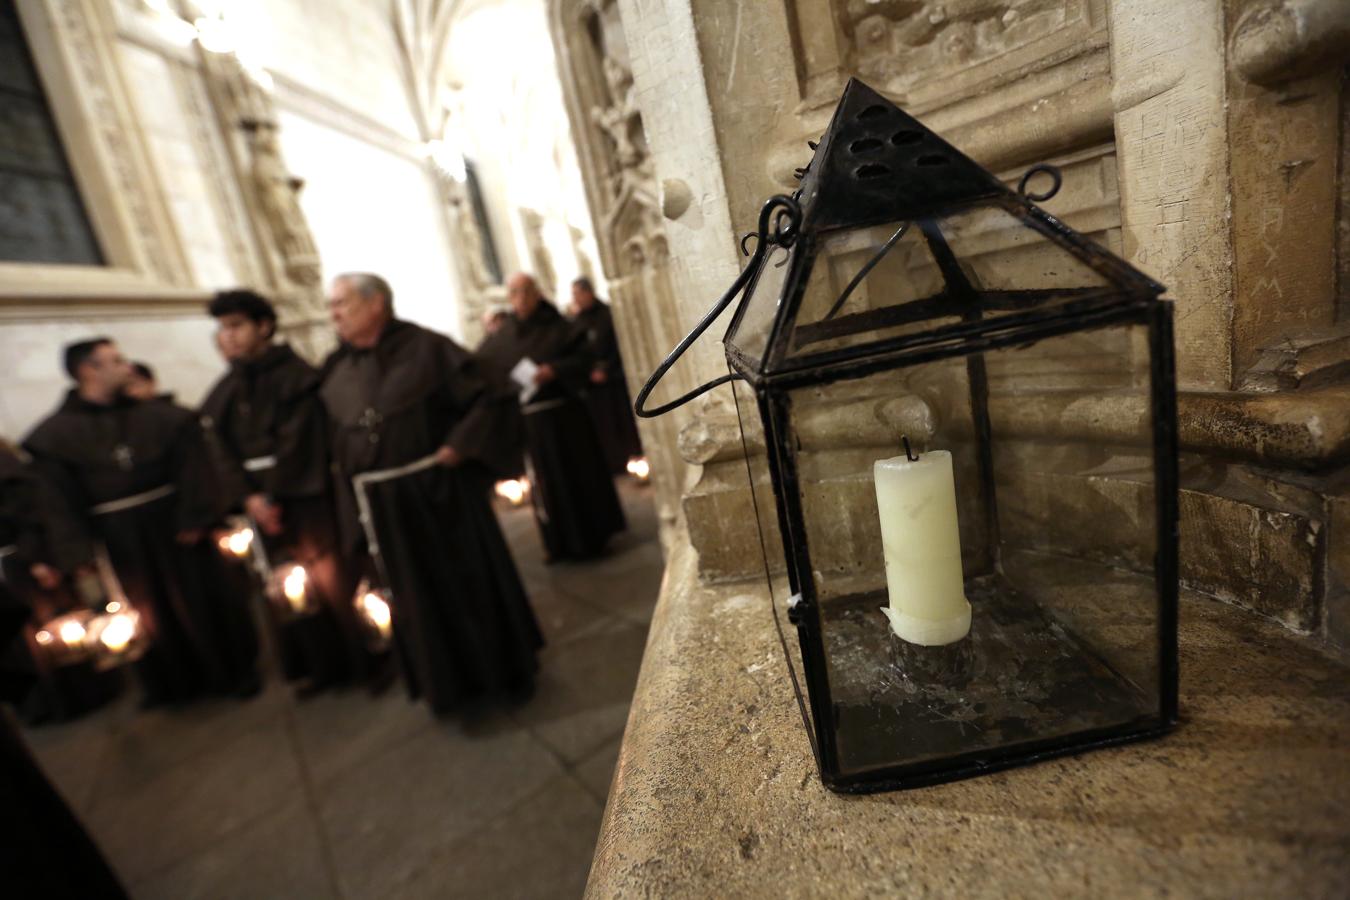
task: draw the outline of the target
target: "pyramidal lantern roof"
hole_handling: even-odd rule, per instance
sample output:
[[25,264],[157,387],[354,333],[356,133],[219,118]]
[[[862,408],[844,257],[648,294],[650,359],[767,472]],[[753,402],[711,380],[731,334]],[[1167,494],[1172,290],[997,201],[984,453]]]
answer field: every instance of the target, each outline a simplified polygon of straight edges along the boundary
[[1155,299],[1163,287],[1050,215],[867,85],[850,79],[794,195],[800,214],[788,259],[771,253],[752,282],[724,340],[731,363],[752,378],[976,336],[1054,315],[1074,315],[1102,305]]
[[904,111],[858,79],[850,79],[825,134],[804,174],[798,197],[803,210],[803,227],[821,230],[893,221],[898,209],[915,216],[954,204],[1008,192],[999,180]]

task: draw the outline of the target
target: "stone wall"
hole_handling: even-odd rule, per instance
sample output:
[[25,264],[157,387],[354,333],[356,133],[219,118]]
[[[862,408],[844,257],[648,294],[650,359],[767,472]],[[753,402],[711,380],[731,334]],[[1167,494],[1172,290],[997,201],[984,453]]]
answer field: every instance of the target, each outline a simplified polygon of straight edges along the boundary
[[[649,314],[687,328],[734,277],[737,237],[753,228],[759,205],[770,194],[794,189],[792,170],[810,158],[805,142],[821,133],[847,76],[858,74],[1011,184],[1032,162],[1051,161],[1065,170],[1065,189],[1044,207],[1165,284],[1175,309],[1182,458],[1182,579],[1188,586],[1344,646],[1350,601],[1342,553],[1344,467],[1350,459],[1344,284],[1337,281],[1344,142],[1342,83],[1348,32],[1343,4],[1314,0],[1280,3],[1128,3],[1081,0],[1024,5],[1004,3],[875,5],[848,3],[723,4],[707,0],[626,0],[620,6],[656,176],[663,183],[697,180],[695,213],[669,211],[666,225],[681,291],[671,309]],[[1149,565],[1147,531],[1102,526],[1146,505],[1152,475],[1141,474],[1129,427],[1147,413],[1142,399],[1088,380],[1041,389],[1012,371],[990,410],[1013,459],[999,509],[1005,540],[1063,553],[1111,556],[1120,565]],[[705,580],[734,580],[756,574],[754,512],[730,389],[720,389],[699,408],[684,411],[680,447],[690,470],[682,503]],[[847,434],[863,455],[894,447],[895,427],[877,418],[878,403],[843,403],[823,430]],[[1017,447],[1047,442],[1102,449],[1079,466],[1042,466]],[[691,385],[722,373],[716,326],[689,365]],[[829,521],[867,514],[866,490]],[[779,556],[771,513],[766,520],[770,561]],[[750,436],[751,468],[761,453]],[[773,500],[762,482],[759,507]]]

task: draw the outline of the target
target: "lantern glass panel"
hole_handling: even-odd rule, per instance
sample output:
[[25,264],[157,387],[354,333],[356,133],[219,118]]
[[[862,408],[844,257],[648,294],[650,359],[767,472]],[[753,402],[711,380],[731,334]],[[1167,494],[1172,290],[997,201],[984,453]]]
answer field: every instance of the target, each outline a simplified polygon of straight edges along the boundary
[[748,356],[759,358],[765,356],[771,331],[779,310],[786,278],[801,254],[777,246],[771,251],[749,287],[737,318],[729,329],[727,340]]
[[[750,504],[757,521],[759,546],[736,546],[728,551],[737,555],[748,553],[763,557],[767,583],[777,623],[785,635],[784,650],[791,680],[804,693],[806,689],[800,644],[795,638],[790,621],[790,599],[796,593],[795,574],[789,572],[784,555],[780,513],[781,507],[775,494],[773,475],[756,391],[743,382],[733,380],[732,385],[744,446],[750,490]],[[814,731],[814,718],[809,706],[802,709],[809,731]],[[736,565],[742,564],[743,559],[736,559]]]
[[[1161,715],[1159,597],[1153,574],[1157,523],[1146,323],[1067,333],[982,354],[957,356],[790,390],[782,417],[787,515],[791,574],[817,607],[832,721],[824,733],[841,777],[1008,749],[1130,726]],[[972,609],[970,634],[945,648],[909,644],[894,635],[881,608],[889,603],[886,559],[873,474],[875,460],[905,455],[898,438],[909,433],[918,454],[951,451],[965,595]],[[1104,403],[1119,414],[1107,427],[1073,411],[1087,402]],[[1059,422],[1047,430],[1023,423]]]
[[788,357],[804,357],[839,349],[868,345],[909,334],[1041,308],[1051,304],[1101,294],[1110,281],[1022,219],[996,204],[964,207],[943,215],[870,227],[839,230],[817,238],[815,253],[787,348]]

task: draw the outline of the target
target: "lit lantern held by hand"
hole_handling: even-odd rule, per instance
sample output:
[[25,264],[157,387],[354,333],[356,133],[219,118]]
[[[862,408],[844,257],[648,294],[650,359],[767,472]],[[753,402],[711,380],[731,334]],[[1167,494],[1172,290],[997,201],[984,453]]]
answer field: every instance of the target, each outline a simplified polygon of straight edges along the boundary
[[222,553],[241,559],[248,557],[255,535],[253,530],[250,526],[243,524],[237,524],[232,531],[222,535],[218,538],[218,546]]
[[513,506],[521,506],[529,496],[530,490],[530,482],[524,477],[517,479],[510,479],[497,482],[495,486],[496,494],[506,500]]
[[636,457],[629,460],[626,465],[627,471],[632,476],[640,483],[648,483],[650,476],[650,467],[648,461],[645,457]]
[[111,601],[102,613],[90,619],[87,643],[98,658],[101,668],[107,668],[135,660],[143,654],[146,648],[145,636],[141,626],[141,618],[138,611],[118,601]]
[[354,605],[368,635],[368,643],[372,651],[378,652],[387,647],[392,633],[392,611],[389,594],[386,589],[374,588],[366,581],[362,581],[358,587],[354,599]]
[[56,617],[44,624],[34,635],[35,641],[55,666],[66,665],[82,662],[90,657],[90,650],[87,641],[88,625],[94,613],[87,609],[79,609]]
[[307,596],[307,575],[305,570],[302,566],[296,565],[291,568],[284,578],[283,583],[283,593],[294,612],[299,613],[305,611]]

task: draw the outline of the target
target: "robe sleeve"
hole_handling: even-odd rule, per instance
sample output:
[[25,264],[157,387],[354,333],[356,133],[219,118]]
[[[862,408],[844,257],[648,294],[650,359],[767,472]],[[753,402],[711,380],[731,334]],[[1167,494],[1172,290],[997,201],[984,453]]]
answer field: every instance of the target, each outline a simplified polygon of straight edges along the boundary
[[43,491],[45,486],[31,469],[15,459],[4,459],[4,473],[0,489],[0,516],[11,524],[18,558],[26,563],[51,562],[46,546],[43,518]]
[[30,448],[32,472],[37,476],[36,493],[38,515],[45,533],[47,552],[55,566],[65,572],[70,573],[94,560],[94,543],[86,511],[89,504],[75,472],[69,464],[52,455],[34,452]]
[[559,379],[567,385],[578,385],[584,382],[596,361],[585,330],[573,323],[563,320],[557,326],[559,334],[554,352],[550,354],[548,362],[554,369]]

